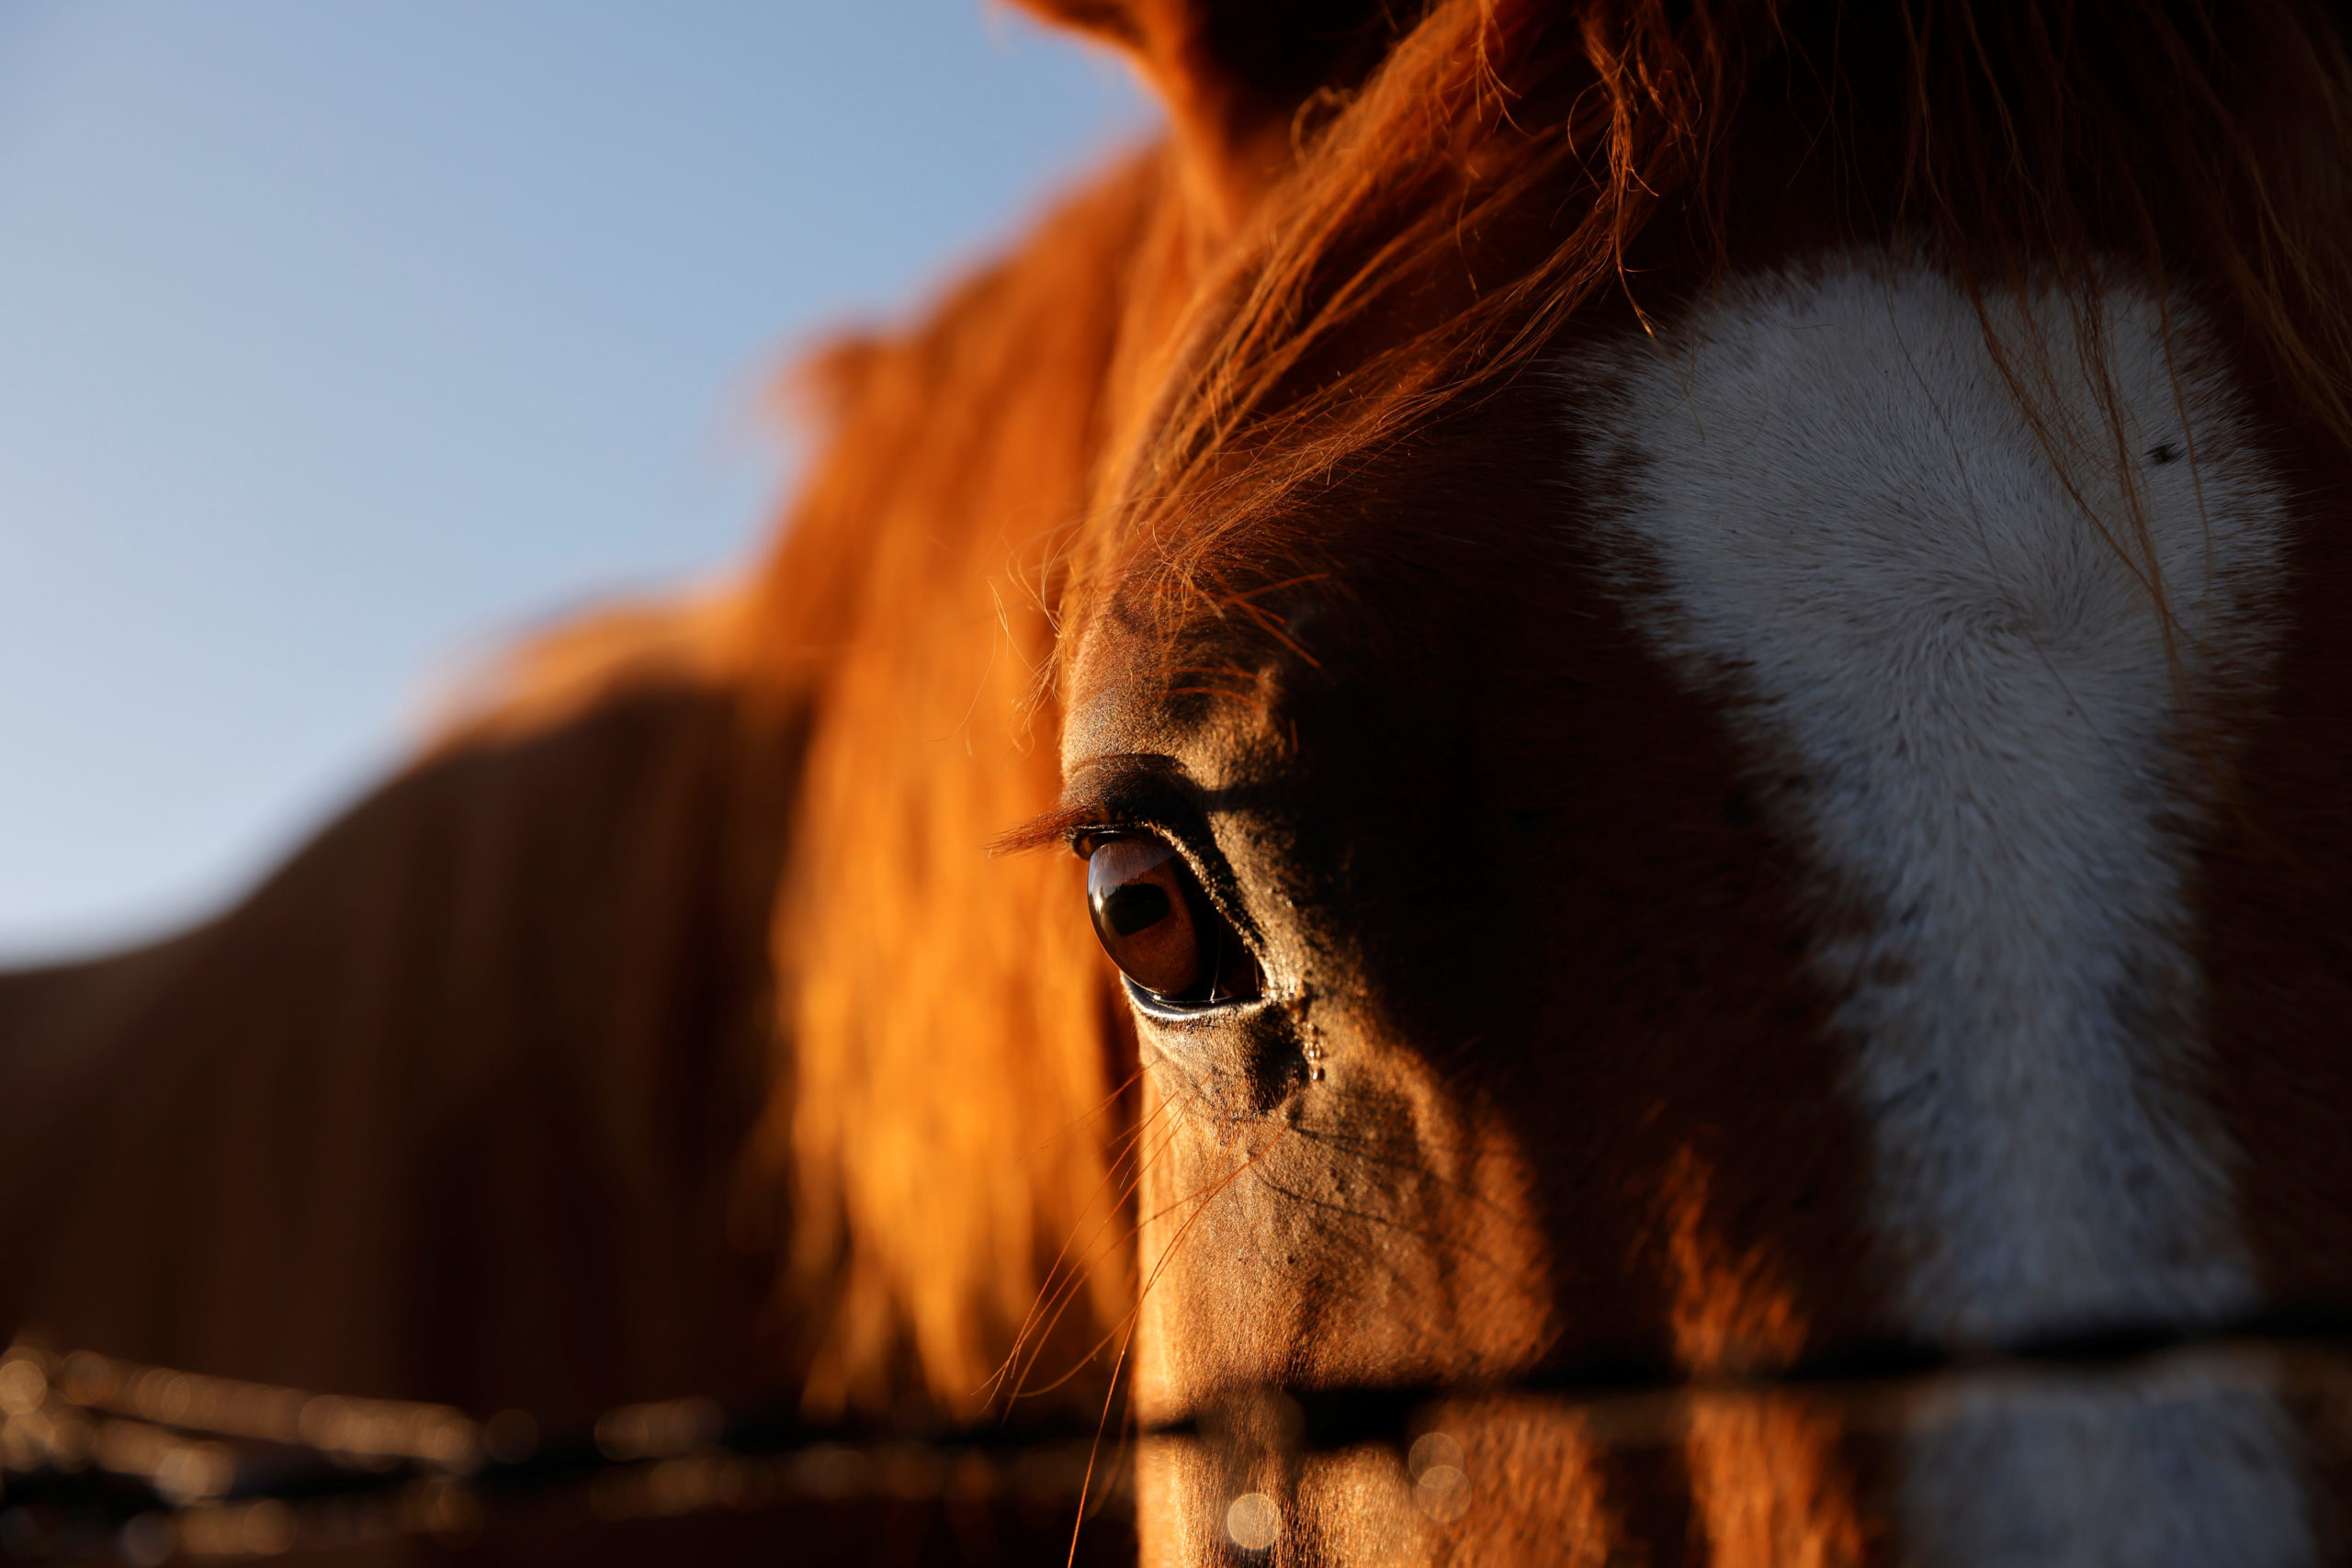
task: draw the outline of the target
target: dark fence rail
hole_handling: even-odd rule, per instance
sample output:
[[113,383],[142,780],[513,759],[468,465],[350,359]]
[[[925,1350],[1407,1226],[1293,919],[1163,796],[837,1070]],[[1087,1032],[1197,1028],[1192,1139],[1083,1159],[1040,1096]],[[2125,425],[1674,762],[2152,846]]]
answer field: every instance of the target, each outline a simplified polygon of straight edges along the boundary
[[[1198,1419],[1142,1433],[1058,1423],[921,1430],[814,1427],[789,1412],[730,1412],[701,1397],[616,1407],[580,1432],[550,1431],[519,1410],[478,1418],[453,1407],[308,1393],[17,1342],[0,1354],[0,1561],[53,1562],[114,1561],[151,1568],[171,1561],[332,1555],[414,1538],[460,1550],[491,1537],[560,1536],[714,1516],[760,1516],[792,1538],[784,1562],[1063,1562],[1075,1530],[1086,1562],[1130,1559],[1133,1456],[1136,1443],[1198,1443],[1329,1450],[1387,1444],[1408,1463],[1417,1504],[1437,1519],[1460,1506],[1458,1449],[1442,1428],[1447,1411],[1497,1397],[1567,1405],[1597,1443],[1627,1450],[1680,1442],[1697,1408],[1729,1402],[1794,1399],[1834,1407],[1847,1430],[1915,1430],[1988,1393],[2097,1398],[2104,1391],[2254,1389],[2292,1401],[2330,1460],[2352,1460],[2352,1319],[2333,1313],[2248,1321],[2199,1331],[2109,1334],[1970,1359],[1896,1346],[1760,1372],[1693,1378],[1673,1369],[1573,1369],[1497,1387],[1246,1391]],[[876,1545],[915,1517],[933,1521],[938,1540]]]
[[787,1413],[729,1414],[707,1397],[628,1405],[607,1412],[586,1432],[546,1432],[529,1414],[507,1410],[481,1421],[448,1406],[314,1393],[17,1343],[0,1355],[0,1560],[57,1562],[109,1560],[138,1563],[349,1551],[412,1536],[464,1547],[503,1520],[537,1529],[673,1518],[701,1513],[820,1509],[838,1517],[921,1505],[936,1507],[952,1533],[1026,1534],[1066,1549],[1080,1506],[1115,1541],[1125,1538],[1127,1466],[1118,1434],[1098,1446],[1091,1429],[1014,1425],[922,1432],[812,1427]]

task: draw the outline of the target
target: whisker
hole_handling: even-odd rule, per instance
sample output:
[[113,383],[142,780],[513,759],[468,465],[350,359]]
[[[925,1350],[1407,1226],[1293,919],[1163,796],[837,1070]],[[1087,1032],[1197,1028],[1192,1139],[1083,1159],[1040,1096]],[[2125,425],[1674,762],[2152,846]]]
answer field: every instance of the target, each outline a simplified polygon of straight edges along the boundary
[[1138,1292],[1136,1303],[1123,1320],[1124,1332],[1114,1365],[1102,1411],[1090,1451],[1088,1466],[1081,1485],[1067,1567],[1073,1568],[1103,1430],[1107,1427],[1112,1404],[1145,1301],[1176,1251],[1210,1202],[1282,1142],[1281,1134],[1208,1190],[1167,1247]]
[[[1011,1399],[1041,1397],[1065,1385],[1107,1347],[1113,1335],[1118,1331],[1115,1327],[1075,1360],[1069,1370],[1052,1382],[1035,1389],[1026,1387],[1026,1371],[1015,1385]],[[1065,1281],[1060,1302],[1041,1335],[1049,1335],[1077,1298],[1076,1288],[1089,1277],[1081,1274]],[[1164,1151],[1176,1134],[1172,1132],[1151,1155],[1140,1161],[1122,1197],[1131,1195],[1139,1185],[1152,1160]],[[1130,1243],[1140,1236],[1148,1220],[1138,1220],[1120,1240]],[[1035,1363],[1034,1356],[1027,1370],[1034,1371]],[[1042,1341],[1037,1353],[1042,1355]]]
[[[1054,1283],[1084,1223],[1082,1217],[1073,1227],[1044,1277],[1037,1298],[1016,1335],[1007,1358],[976,1393],[990,1401],[1017,1365]],[[1103,1173],[1080,1211],[1083,1214],[1116,1179],[1124,1155],[1123,1145],[1130,1145],[1140,1128],[1131,1128],[1111,1142]],[[1097,1109],[1080,1119],[1075,1125],[1083,1126],[1116,1105],[1141,1078],[1145,1069],[1140,1066],[1117,1086]],[[1113,1200],[1114,1208],[1125,1203],[1125,1191]],[[1102,1224],[1110,1223],[1107,1216],[1098,1223],[1097,1236]],[[1039,1149],[1048,1146],[1054,1140],[1048,1139]],[[1043,1333],[1051,1333],[1049,1324]],[[1019,1396],[1016,1383],[1013,1397]]]

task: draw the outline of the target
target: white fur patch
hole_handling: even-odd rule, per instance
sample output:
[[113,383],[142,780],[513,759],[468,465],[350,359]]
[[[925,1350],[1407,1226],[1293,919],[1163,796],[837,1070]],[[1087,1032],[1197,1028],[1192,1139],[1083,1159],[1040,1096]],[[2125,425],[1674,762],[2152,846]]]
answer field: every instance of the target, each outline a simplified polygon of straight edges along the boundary
[[[1936,272],[1881,258],[1730,288],[1659,341],[1633,345],[1583,397],[1588,452],[1628,486],[1615,516],[1641,626],[1686,681],[1724,700],[1771,818],[1811,853],[1826,901],[1813,963],[1832,989],[1878,1171],[1869,1206],[1901,1274],[1895,1303],[1909,1332],[1962,1348],[2139,1324],[2196,1325],[2251,1308],[2256,1289],[2232,1211],[2231,1147],[2197,1092],[2202,986],[2186,944],[2188,843],[2222,758],[2191,735],[2181,694],[2217,694],[2260,672],[2260,616],[2280,570],[2285,506],[2183,307],[2119,288],[2087,323],[2054,299],[1993,310],[2005,344],[2033,316],[2049,348],[2011,356],[2046,424],[2037,436],[1964,297]],[[2217,1539],[2237,1563],[2290,1562],[2309,1555],[2287,1428],[2272,1403],[2233,1393],[2205,1427],[2176,1404],[1972,1411],[1919,1437],[1905,1503],[1930,1561],[2090,1563],[2198,1562]],[[2142,581],[2151,549],[2175,620],[2173,645]],[[2123,1538],[2109,1512],[2128,1495],[2148,1514]],[[2118,463],[2129,462],[2144,543]]]

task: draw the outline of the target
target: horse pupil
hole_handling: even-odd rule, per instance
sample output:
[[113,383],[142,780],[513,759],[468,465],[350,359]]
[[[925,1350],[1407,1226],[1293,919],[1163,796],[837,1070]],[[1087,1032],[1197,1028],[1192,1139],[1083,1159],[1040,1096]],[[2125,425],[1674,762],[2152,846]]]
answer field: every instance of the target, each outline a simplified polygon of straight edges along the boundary
[[1164,888],[1149,884],[1131,884],[1113,889],[1103,900],[1104,914],[1114,931],[1121,937],[1133,936],[1167,918],[1172,908],[1171,898]]

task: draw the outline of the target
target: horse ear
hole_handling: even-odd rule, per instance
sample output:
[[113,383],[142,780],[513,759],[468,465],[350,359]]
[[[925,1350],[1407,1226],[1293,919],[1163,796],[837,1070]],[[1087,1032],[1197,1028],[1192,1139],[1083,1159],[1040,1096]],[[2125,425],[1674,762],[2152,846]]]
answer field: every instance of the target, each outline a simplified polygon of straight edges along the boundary
[[1230,218],[1238,218],[1287,165],[1292,154],[1291,127],[1300,107],[1317,92],[1351,89],[1365,80],[1423,7],[1400,0],[1018,0],[1043,18],[1105,41],[1129,55],[1166,102],[1181,151]]

